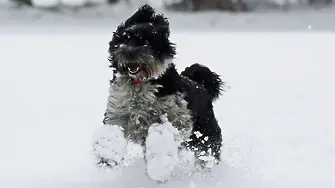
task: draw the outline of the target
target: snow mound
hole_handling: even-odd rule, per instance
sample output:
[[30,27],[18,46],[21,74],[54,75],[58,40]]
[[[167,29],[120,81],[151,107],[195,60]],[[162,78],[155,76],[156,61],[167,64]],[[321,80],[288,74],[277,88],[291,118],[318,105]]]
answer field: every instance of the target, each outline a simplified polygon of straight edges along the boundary
[[162,117],[163,122],[162,124],[156,123],[150,126],[148,133],[148,136],[146,140],[146,152],[147,168],[147,172],[150,178],[157,181],[162,182],[166,182],[173,173],[174,169],[178,162],[178,149],[179,143],[176,139],[176,136],[178,136],[178,130],[172,126],[171,122],[166,119],[166,117]]
[[95,159],[95,164],[105,166],[109,166],[113,167],[119,165],[122,161],[125,155],[126,155],[127,147],[127,141],[124,136],[124,134],[122,128],[116,125],[105,125],[103,126],[98,128],[95,133],[94,135],[93,152]]

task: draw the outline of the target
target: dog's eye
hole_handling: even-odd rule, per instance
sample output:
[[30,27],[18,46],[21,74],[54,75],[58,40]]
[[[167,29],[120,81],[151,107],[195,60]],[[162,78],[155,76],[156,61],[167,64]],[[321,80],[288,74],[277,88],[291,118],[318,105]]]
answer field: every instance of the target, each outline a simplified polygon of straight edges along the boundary
[[117,45],[114,45],[114,49],[118,48],[119,46],[119,44],[115,44]]

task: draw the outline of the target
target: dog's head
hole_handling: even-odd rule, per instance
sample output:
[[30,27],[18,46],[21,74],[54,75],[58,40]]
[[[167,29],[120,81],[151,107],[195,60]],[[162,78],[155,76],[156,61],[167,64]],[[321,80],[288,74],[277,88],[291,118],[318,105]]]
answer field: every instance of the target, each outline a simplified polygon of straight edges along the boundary
[[109,60],[111,64],[110,66],[114,68],[116,72],[123,76],[129,77],[129,79],[137,83],[156,78],[163,74],[176,53],[175,50],[174,44],[170,42],[169,37],[170,33],[168,20],[161,14],[156,14],[153,8],[145,4],[140,7],[135,13],[119,26],[113,35],[112,39],[109,43],[109,53],[110,55]]

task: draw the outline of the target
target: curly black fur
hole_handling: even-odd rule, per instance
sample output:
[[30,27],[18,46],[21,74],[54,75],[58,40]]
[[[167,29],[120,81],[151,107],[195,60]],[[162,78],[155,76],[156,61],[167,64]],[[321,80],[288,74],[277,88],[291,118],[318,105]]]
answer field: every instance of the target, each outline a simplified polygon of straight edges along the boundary
[[213,100],[217,99],[221,93],[222,89],[221,87],[223,84],[222,79],[221,81],[220,76],[213,72],[207,67],[196,63],[185,69],[181,74],[182,75],[187,77],[201,85],[209,92]]
[[[187,68],[180,74],[176,71],[175,64],[170,63],[168,67],[160,77],[149,80],[149,84],[161,85],[156,96],[163,97],[170,95],[176,95],[181,92],[188,104],[187,107],[191,112],[193,123],[193,133],[188,142],[184,144],[189,148],[193,150],[198,154],[201,152],[210,153],[219,161],[220,157],[222,142],[222,138],[221,129],[215,116],[213,108],[213,100],[217,99],[221,93],[223,83],[218,75],[205,66],[198,64],[194,64]],[[161,14],[156,14],[153,8],[148,5],[143,5],[129,18],[119,26],[113,36],[113,38],[109,43],[110,62],[116,73],[120,72],[118,60],[115,56],[115,52],[120,44],[126,44],[132,46],[145,46],[141,52],[135,55],[140,56],[147,52],[153,55],[155,59],[162,63],[166,63],[165,60],[172,59],[176,53],[174,44],[169,39],[170,32],[168,20]],[[196,132],[200,132],[201,136],[197,136]]]
[[[157,94],[160,97],[177,94],[179,92],[185,94],[185,99],[188,103],[187,107],[192,111],[192,119],[194,123],[193,130],[193,134],[191,136],[191,140],[187,144],[190,148],[199,153],[203,151],[207,152],[210,148],[217,160],[220,160],[220,156],[222,143],[222,138],[221,129],[215,117],[212,102],[213,98],[219,96],[220,94],[222,83],[221,79],[214,73],[211,76],[207,70],[209,68],[202,66],[191,66],[193,71],[199,73],[203,72],[206,74],[200,74],[195,78],[194,75],[187,71],[192,69],[186,69],[184,72],[185,76],[179,74],[175,68],[173,64],[166,72],[165,74],[156,80],[153,80],[152,83],[162,85]],[[204,81],[200,83],[196,82],[207,78],[211,78],[208,81]],[[203,136],[196,136],[195,132],[200,132]],[[208,141],[203,143],[204,138],[208,136]],[[214,82],[208,82],[214,80]]]

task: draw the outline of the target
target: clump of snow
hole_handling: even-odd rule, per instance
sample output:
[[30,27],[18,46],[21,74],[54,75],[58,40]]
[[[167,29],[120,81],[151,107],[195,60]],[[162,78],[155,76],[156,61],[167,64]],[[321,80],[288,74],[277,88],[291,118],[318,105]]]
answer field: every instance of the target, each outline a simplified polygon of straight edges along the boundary
[[145,154],[143,152],[143,147],[139,145],[126,140],[124,136],[123,130],[120,126],[114,125],[106,125],[96,128],[93,138],[93,162],[98,167],[108,167],[114,169],[124,169],[133,165],[139,160],[144,160],[144,155],[145,155],[146,165],[142,170],[144,175],[146,170],[149,177],[154,180],[161,183],[168,181],[173,175],[180,176],[186,175],[186,176],[190,177],[194,169],[194,152],[187,149],[180,149],[181,139],[180,133],[168,120],[166,115],[162,115],[161,118],[162,123],[156,123],[151,125],[149,129],[145,144]]
[[195,131],[194,133],[197,138],[200,138],[203,134],[198,131]]
[[179,143],[175,140],[177,133],[178,135],[178,130],[172,126],[171,122],[167,120],[166,116],[162,116],[161,119],[163,123],[162,124],[156,123],[150,126],[148,133],[148,136],[146,140],[146,150],[147,170],[148,176],[154,180],[161,182],[166,182],[172,175],[176,165],[178,164],[178,149]]
[[[127,149],[127,140],[125,139],[123,131],[121,127],[116,125],[105,125],[98,128],[97,129],[94,135],[93,146],[93,152],[95,159],[95,163],[99,165],[102,165],[115,166],[121,163],[126,153]],[[107,164],[98,164],[102,161]]]

